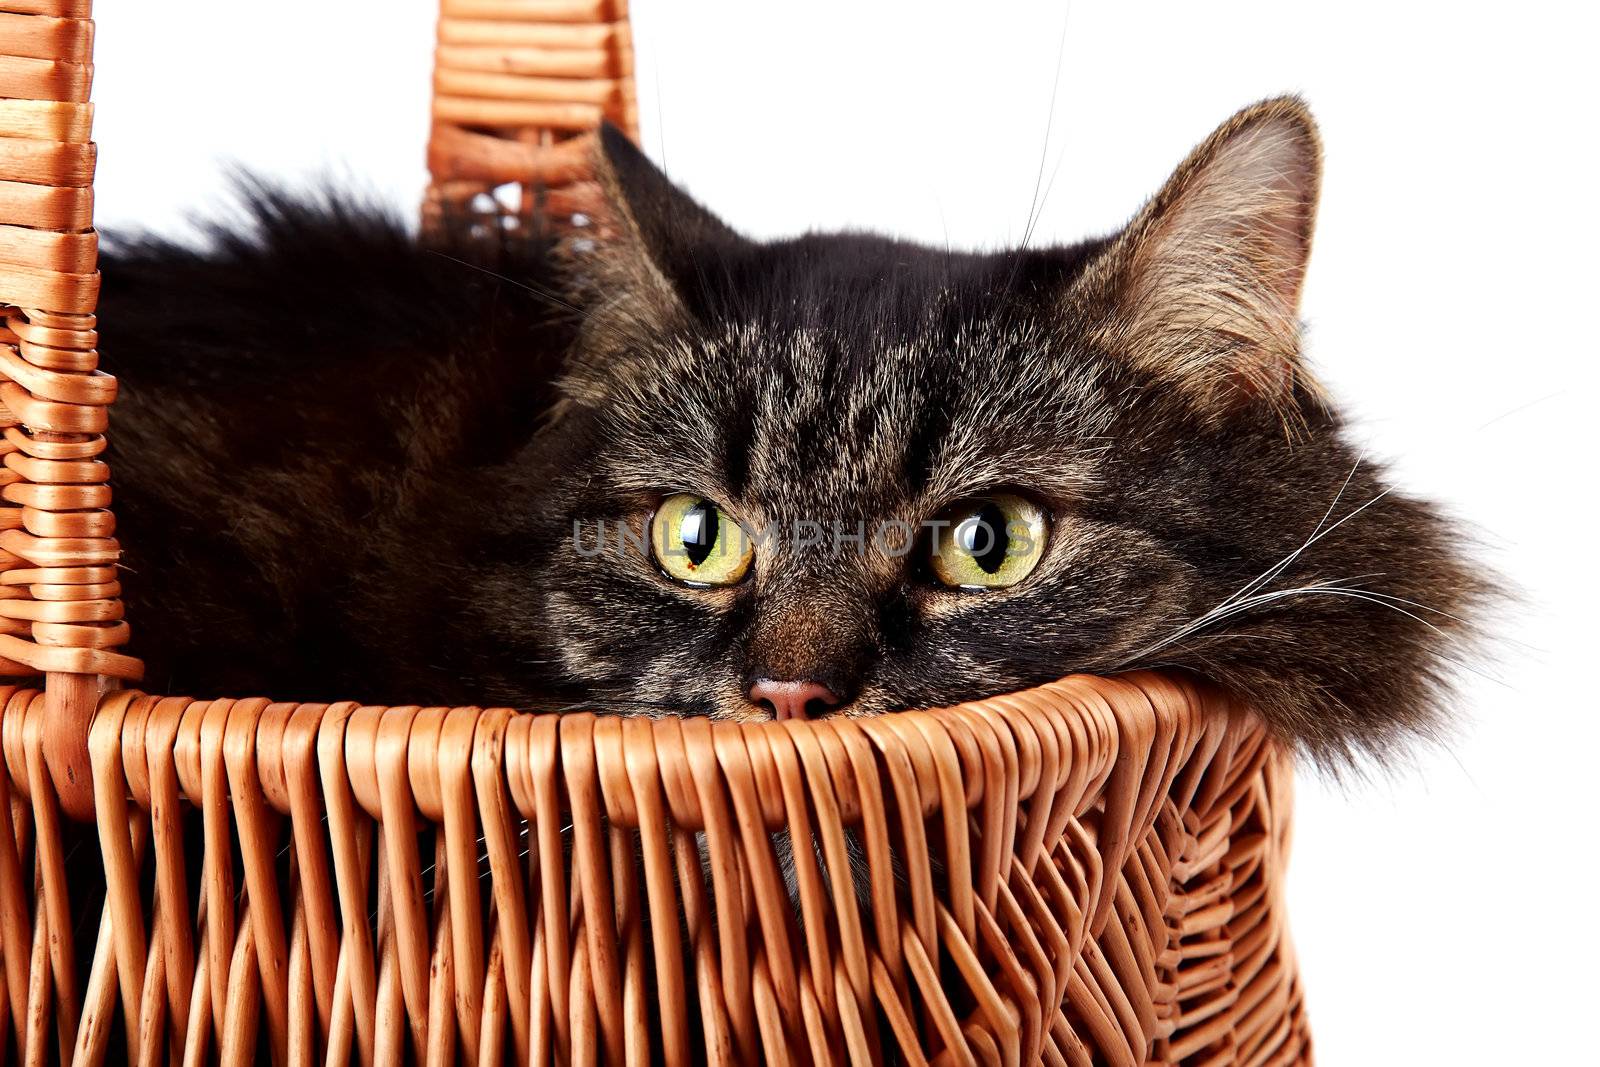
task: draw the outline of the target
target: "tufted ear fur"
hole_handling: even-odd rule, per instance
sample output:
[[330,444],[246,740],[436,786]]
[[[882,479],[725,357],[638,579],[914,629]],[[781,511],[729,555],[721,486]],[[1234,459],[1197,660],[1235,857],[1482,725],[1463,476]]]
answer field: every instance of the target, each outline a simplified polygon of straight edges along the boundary
[[585,310],[578,343],[570,359],[562,389],[569,400],[600,402],[611,392],[619,375],[626,376],[633,365],[627,354],[681,326],[695,314],[697,287],[709,266],[720,264],[743,239],[667,178],[620,129],[607,122],[599,129],[593,163],[604,201],[594,243],[583,253],[576,273]]
[[638,299],[652,291],[652,300],[668,306],[681,305],[708,261],[717,261],[723,249],[743,242],[735,232],[676,185],[618,128],[606,121],[599,131],[595,171],[611,215],[608,238],[598,251],[606,282]]
[[1100,328],[1100,340],[1110,349],[1144,369],[1176,382],[1207,419],[1217,420],[1240,407],[1259,402],[1290,410],[1297,382],[1315,391],[1299,362],[1300,335],[1298,305],[1309,253],[1320,181],[1320,143],[1313,119],[1300,99],[1285,97],[1261,102],[1236,114],[1196,148],[1086,273],[1073,293]]

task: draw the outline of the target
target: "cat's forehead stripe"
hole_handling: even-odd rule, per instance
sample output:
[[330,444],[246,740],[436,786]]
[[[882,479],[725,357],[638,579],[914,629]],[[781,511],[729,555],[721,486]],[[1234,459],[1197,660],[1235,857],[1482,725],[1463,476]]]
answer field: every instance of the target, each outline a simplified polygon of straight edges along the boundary
[[825,516],[887,514],[924,497],[946,498],[1007,483],[1054,494],[1080,486],[1090,474],[1114,405],[1100,390],[1094,362],[1054,357],[1050,339],[1032,323],[976,321],[949,332],[930,326],[917,336],[889,338],[868,346],[818,328],[765,330],[747,322],[699,339],[677,338],[660,348],[653,372],[631,375],[614,394],[613,440],[620,445],[607,470],[631,488],[646,489],[649,481],[701,491],[733,503],[747,498],[791,516],[823,511]]

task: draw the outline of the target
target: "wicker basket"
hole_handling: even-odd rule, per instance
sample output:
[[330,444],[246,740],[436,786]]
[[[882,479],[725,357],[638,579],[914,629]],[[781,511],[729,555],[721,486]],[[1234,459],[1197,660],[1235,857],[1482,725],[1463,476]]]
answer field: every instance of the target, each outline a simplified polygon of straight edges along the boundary
[[[501,709],[386,708],[152,697],[119,687],[141,671],[126,653],[102,436],[116,383],[95,370],[96,239],[93,229],[89,0],[0,0],[0,417],[5,465],[0,520],[0,671],[44,678],[43,689],[0,689],[0,1054],[22,1062],[325,1063],[994,1063],[1304,1063],[1310,1043],[1281,908],[1291,768],[1256,720],[1210,690],[1160,675],[1079,678],[968,706],[855,719],[753,724],[520,715]],[[426,217],[448,205],[497,213],[491,193],[513,184],[512,208],[592,216],[586,133],[604,116],[632,128],[631,57],[624,10],[604,0],[445,0],[440,24]],[[98,847],[104,878],[68,878],[70,852]]]

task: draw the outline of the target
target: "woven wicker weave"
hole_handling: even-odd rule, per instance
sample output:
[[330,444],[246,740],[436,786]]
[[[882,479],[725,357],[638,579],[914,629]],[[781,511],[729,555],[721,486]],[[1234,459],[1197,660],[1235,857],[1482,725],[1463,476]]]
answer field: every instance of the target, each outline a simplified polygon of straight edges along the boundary
[[[48,709],[31,691],[7,693],[0,803],[0,922],[9,1012],[32,1062],[42,1043],[74,1041],[89,1063],[106,1055],[113,1016],[132,1019],[126,1052],[138,1061],[250,1063],[261,1039],[277,1063],[308,1063],[358,1050],[361,1063],[392,1063],[408,1045],[429,1063],[447,1060],[458,1041],[469,1062],[614,1063],[878,1063],[881,1047],[908,1063],[1283,1063],[1306,1055],[1308,1034],[1278,905],[1287,839],[1288,766],[1258,726],[1214,696],[1147,674],[1114,680],[1079,677],[1026,693],[943,711],[781,724],[519,715],[503,710],[296,705],[115,695],[100,710],[90,746],[108,891],[87,978],[76,976],[71,885],[65,884],[59,811],[36,752]],[[793,891],[785,887],[770,830],[818,844],[798,851]],[[185,830],[197,822],[206,847],[202,871],[185,870]],[[863,845],[869,876],[852,885],[846,835]]]
[[[0,539],[0,670],[45,676],[44,689],[0,689],[0,1054],[25,1063],[504,1063],[1301,1063],[1310,1045],[1280,904],[1289,806],[1289,762],[1256,720],[1214,692],[1158,675],[1069,679],[1038,690],[942,711],[754,725],[519,715],[505,710],[390,708],[151,697],[112,686],[141,668],[125,653],[102,435],[115,382],[96,371],[88,0],[0,0],[0,419],[5,429]],[[584,133],[604,115],[632,126],[631,57],[623,8],[594,0],[445,0],[440,24],[428,210],[481,209],[480,194],[517,185],[516,211],[592,212]],[[85,878],[69,853],[97,847],[101,862]]]
[[[596,214],[601,206],[590,163],[594,131],[604,118],[637,137],[632,50],[625,0],[442,0],[435,61],[434,92],[428,162],[432,178],[423,207],[425,226],[447,211],[456,216],[474,210],[513,219],[539,216],[557,221]],[[516,198],[495,200],[493,193],[513,186]]]

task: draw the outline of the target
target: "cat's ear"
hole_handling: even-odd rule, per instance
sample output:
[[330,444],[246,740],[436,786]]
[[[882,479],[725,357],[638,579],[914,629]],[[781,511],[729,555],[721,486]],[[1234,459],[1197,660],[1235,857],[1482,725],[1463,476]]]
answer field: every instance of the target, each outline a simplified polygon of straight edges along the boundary
[[1250,402],[1288,406],[1298,379],[1310,387],[1299,361],[1300,332],[1298,305],[1310,248],[1320,181],[1320,144],[1314,121],[1302,101],[1287,97],[1265,101],[1237,113],[1197,147],[1085,274],[1075,293],[1099,325],[1102,343],[1140,367],[1176,382],[1208,417],[1220,417]]
[[690,289],[709,264],[720,261],[724,248],[744,240],[675,184],[618,128],[606,121],[598,133],[595,168],[610,218],[603,220],[605,232],[596,250],[601,264],[604,285],[646,303],[658,314],[682,305]]

